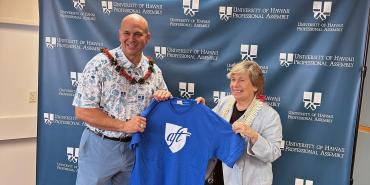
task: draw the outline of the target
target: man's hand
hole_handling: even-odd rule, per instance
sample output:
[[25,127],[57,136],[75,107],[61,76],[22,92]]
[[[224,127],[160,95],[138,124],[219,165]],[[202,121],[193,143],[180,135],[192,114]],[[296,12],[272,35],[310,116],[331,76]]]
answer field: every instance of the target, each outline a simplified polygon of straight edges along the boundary
[[169,91],[165,90],[158,90],[154,92],[153,97],[155,99],[158,101],[163,101],[169,99],[172,95]]
[[123,126],[122,131],[126,133],[144,132],[144,131],[146,127],[146,118],[144,117],[139,116],[135,116],[123,124]]

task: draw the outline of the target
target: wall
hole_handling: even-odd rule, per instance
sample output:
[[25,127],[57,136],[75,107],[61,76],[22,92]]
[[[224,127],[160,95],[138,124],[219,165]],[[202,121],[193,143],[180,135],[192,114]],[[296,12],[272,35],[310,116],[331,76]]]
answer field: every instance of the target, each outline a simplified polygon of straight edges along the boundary
[[[36,169],[36,103],[29,103],[34,101],[32,96],[37,92],[38,56],[38,0],[25,1],[17,0],[0,0],[0,83],[2,86],[0,93],[0,174],[1,184],[22,185],[35,185]],[[370,183],[370,176],[367,174],[370,166],[370,160],[367,156],[370,152],[370,148],[367,146],[370,141],[370,134],[360,132],[358,139],[354,175],[354,185],[364,185]],[[370,84],[370,78],[366,77],[365,86],[360,123],[370,126]]]
[[37,85],[38,63],[38,0],[25,1],[17,0],[0,0],[0,82],[1,86],[0,97],[0,173],[1,184],[22,185],[34,185],[36,174],[36,128],[37,96]]

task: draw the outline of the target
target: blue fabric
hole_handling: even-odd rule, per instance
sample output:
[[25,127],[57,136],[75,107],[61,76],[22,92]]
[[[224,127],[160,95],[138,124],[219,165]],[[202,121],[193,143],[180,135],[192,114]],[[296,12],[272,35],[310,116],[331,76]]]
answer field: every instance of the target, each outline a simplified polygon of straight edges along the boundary
[[198,104],[193,100],[188,100],[173,98],[169,100],[161,102],[154,101],[143,111],[141,115],[147,118],[147,127],[144,133],[140,134],[134,134],[131,146],[136,150],[136,160],[131,179],[130,185],[199,185],[204,184],[204,179],[208,161],[213,157],[217,157],[231,168],[243,153],[245,148],[245,141],[238,135],[234,134],[229,123],[217,115],[210,109],[204,105]]
[[135,158],[134,152],[129,149],[129,143],[114,141],[100,137],[88,129],[86,128],[83,133],[81,139],[79,150],[78,172],[77,174],[76,185],[127,185],[129,181],[131,170],[134,164]]

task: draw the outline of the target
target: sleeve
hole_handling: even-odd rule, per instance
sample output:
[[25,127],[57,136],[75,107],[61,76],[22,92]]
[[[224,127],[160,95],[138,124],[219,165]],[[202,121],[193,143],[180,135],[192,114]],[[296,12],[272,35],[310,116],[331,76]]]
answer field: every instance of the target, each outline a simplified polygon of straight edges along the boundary
[[156,78],[157,89],[155,90],[168,90],[168,89],[164,80],[162,72],[160,68],[155,64],[155,68]]
[[278,113],[274,110],[270,109],[273,113],[269,115],[262,115],[264,119],[259,119],[263,122],[258,123],[263,126],[259,133],[259,137],[255,144],[248,143],[248,147],[247,154],[255,157],[265,162],[272,162],[281,156],[281,152],[280,147],[282,140],[282,127],[280,117]]
[[225,120],[210,110],[210,114],[214,117],[214,123],[213,123],[215,128],[214,131],[214,141],[213,143],[215,147],[215,156],[219,159],[224,163],[230,167],[233,167],[234,163],[239,159],[244,152],[246,144],[245,143],[244,139],[239,135],[234,133],[232,130],[230,123]]
[[[154,99],[153,99],[149,105],[148,105],[146,109],[143,110],[140,114],[140,116],[145,117],[147,118],[150,113],[159,102]],[[132,139],[130,143],[130,147],[131,149],[135,149],[136,146],[141,142],[142,134],[143,133],[138,132],[132,135]]]
[[86,65],[83,71],[82,78],[80,79],[79,80],[78,84],[72,105],[75,106],[85,108],[95,108],[99,107],[102,91],[102,77],[100,73],[99,69],[95,64],[101,61],[97,58],[99,57],[95,57],[89,61]]

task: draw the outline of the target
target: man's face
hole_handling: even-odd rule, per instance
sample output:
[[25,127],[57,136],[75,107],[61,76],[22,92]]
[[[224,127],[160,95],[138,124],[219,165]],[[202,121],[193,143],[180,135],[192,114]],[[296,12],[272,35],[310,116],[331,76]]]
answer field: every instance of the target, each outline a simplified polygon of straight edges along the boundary
[[148,30],[147,26],[144,22],[129,18],[129,19],[124,20],[124,22],[122,22],[121,27],[119,31],[119,39],[121,43],[122,49],[125,55],[129,58],[141,56],[142,53],[145,46],[146,46],[150,39],[150,33],[146,31]]

